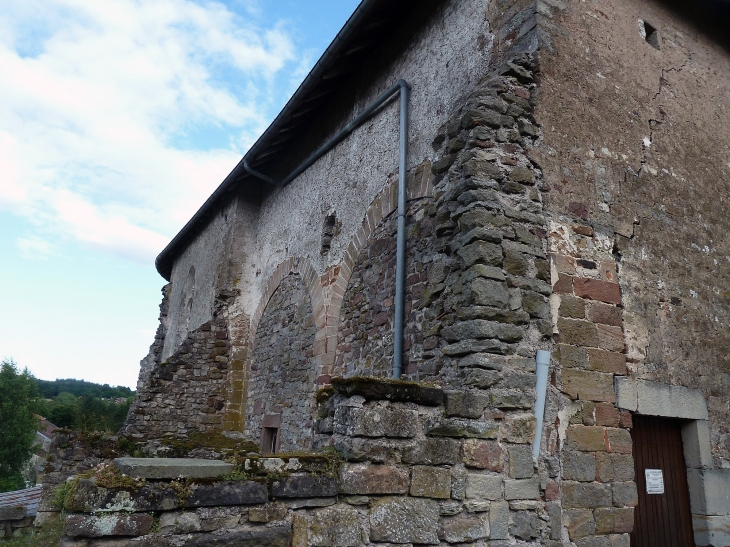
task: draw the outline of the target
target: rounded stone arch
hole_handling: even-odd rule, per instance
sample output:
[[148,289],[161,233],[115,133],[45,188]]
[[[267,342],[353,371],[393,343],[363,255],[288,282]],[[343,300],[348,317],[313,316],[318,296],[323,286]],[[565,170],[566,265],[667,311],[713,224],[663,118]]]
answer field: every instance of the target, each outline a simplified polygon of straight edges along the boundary
[[253,440],[270,443],[272,431],[276,430],[276,448],[284,452],[311,448],[313,437],[313,418],[319,366],[314,352],[317,331],[311,287],[312,272],[306,261],[291,259],[279,266],[271,277],[261,301],[252,319],[250,357],[246,365],[246,390],[244,406],[244,434]]
[[[392,304],[389,300],[394,294],[395,277],[396,217],[398,186],[396,173],[390,177],[385,186],[369,206],[360,227],[353,237],[344,256],[329,306],[329,313],[336,317],[334,324],[335,349],[331,358],[333,364],[329,373],[333,376],[348,376],[355,375],[388,376],[392,369],[392,323],[393,315]],[[412,225],[415,220],[414,212],[424,209],[430,202],[434,190],[430,161],[425,161],[409,171],[407,178],[407,222]],[[408,263],[413,264],[414,245],[407,245],[407,293],[414,294],[426,279],[414,279]],[[369,256],[372,250],[373,255],[386,254],[392,263],[375,265]],[[381,271],[376,275],[380,279],[363,279],[364,270],[375,271],[379,266]],[[360,306],[371,317],[365,318],[357,315],[358,300],[363,302]],[[359,348],[353,339],[356,329],[363,338]],[[406,351],[411,343],[406,339]],[[368,325],[367,331],[363,332],[364,324]],[[407,302],[406,313],[410,310]]]

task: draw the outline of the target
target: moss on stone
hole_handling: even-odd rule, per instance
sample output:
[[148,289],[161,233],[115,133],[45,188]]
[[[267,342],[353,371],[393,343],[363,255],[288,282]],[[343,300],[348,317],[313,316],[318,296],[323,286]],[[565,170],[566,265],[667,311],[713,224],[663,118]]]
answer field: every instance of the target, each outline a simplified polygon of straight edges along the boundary
[[438,406],[443,404],[444,396],[443,390],[416,382],[392,379],[356,376],[348,378],[334,378],[330,381],[335,391],[346,396],[359,395],[371,400],[385,400],[401,402],[410,402],[430,406]]

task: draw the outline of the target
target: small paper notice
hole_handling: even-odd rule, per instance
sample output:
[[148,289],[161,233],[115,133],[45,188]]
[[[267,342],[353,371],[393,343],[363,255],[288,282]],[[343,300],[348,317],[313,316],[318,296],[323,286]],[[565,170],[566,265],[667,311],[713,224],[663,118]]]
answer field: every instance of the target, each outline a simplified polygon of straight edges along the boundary
[[647,494],[664,494],[664,489],[663,474],[661,469],[645,469],[646,486],[646,490]]

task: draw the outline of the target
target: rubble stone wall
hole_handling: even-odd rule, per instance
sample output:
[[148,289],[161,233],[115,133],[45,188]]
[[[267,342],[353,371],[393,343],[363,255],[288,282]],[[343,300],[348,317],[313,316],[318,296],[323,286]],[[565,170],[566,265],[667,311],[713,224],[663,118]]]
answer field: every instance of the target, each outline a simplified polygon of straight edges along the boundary
[[313,352],[315,329],[312,305],[307,290],[298,274],[291,274],[285,277],[269,301],[257,326],[247,384],[245,431],[246,437],[255,441],[260,441],[263,416],[267,414],[277,414],[280,418],[280,450],[287,451],[311,448],[314,406],[314,393],[316,389],[316,365]]
[[[240,454],[234,475],[220,480],[149,481],[134,488],[103,487],[101,479],[78,477],[66,502],[64,547],[116,547],[139,545],[202,547],[224,543],[265,546],[348,546],[408,544],[440,545],[561,544],[550,539],[561,534],[562,522],[553,502],[548,500],[549,484],[543,466],[535,466],[530,447],[535,430],[534,416],[508,406],[498,415],[483,413],[483,402],[465,390],[443,390],[412,383],[359,378],[333,380],[333,395],[320,397],[318,436],[322,444],[331,444],[337,451],[274,455],[267,458]],[[629,538],[624,533],[609,536],[615,545]]]

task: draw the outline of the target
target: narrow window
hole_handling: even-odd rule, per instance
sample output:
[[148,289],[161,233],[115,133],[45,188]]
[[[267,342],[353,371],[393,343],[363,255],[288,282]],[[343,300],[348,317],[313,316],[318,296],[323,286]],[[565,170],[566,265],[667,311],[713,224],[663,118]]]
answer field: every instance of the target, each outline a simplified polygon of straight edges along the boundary
[[260,449],[262,454],[274,454],[278,452],[280,443],[281,414],[266,414],[263,418]]
[[275,454],[277,451],[278,432],[279,432],[278,428],[268,427],[264,427],[262,431],[261,444],[261,454]]
[[323,255],[328,253],[331,247],[332,239],[340,232],[341,223],[339,223],[335,212],[333,212],[326,216],[323,225],[321,244],[321,254]]
[[641,33],[647,43],[648,43],[653,47],[660,50],[660,46],[659,35],[658,30],[646,21],[641,21]]

